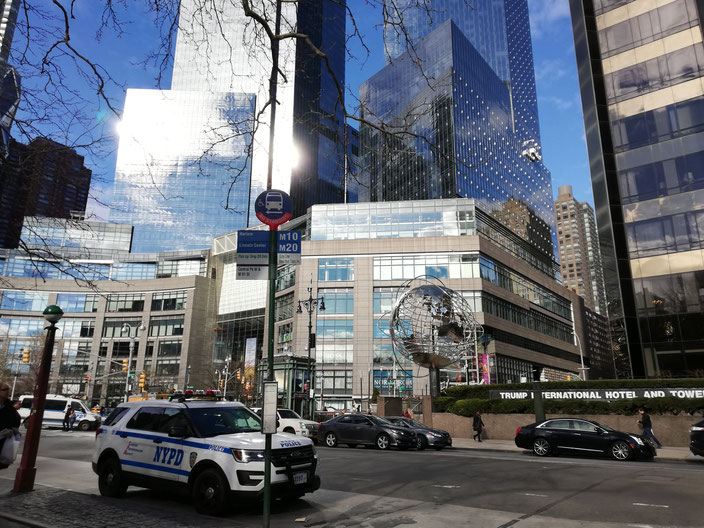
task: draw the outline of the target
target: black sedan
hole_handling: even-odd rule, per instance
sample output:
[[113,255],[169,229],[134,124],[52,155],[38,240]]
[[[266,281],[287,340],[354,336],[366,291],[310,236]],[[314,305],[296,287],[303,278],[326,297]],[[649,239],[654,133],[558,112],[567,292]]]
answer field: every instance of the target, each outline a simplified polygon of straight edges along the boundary
[[440,451],[442,448],[452,446],[452,439],[450,434],[443,430],[430,428],[410,418],[392,416],[384,418],[396,426],[412,429],[416,433],[417,439],[417,449],[423,450],[430,446]]
[[695,455],[704,456],[704,420],[703,420],[691,426],[690,433],[690,448],[691,452]]
[[546,456],[550,454],[572,454],[601,456],[606,455],[620,461],[624,461],[634,458],[653,458],[656,454],[655,448],[643,437],[637,434],[619,432],[605,425],[589,420],[578,418],[561,418],[542,421],[518,428],[516,432],[515,442],[518,447],[532,450],[537,456]]
[[394,446],[402,450],[417,446],[416,434],[408,428],[395,426],[385,419],[370,415],[352,414],[345,414],[322,423],[318,432],[318,438],[322,440],[327,447],[335,447],[339,444],[345,444],[352,448],[360,444],[364,445],[375,446],[382,451]]

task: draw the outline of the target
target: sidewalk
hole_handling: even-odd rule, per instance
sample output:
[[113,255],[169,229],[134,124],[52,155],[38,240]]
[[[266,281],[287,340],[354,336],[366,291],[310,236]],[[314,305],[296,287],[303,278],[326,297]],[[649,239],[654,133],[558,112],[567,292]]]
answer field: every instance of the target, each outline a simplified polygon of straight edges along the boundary
[[[519,453],[528,451],[517,447],[513,440],[497,440],[489,439],[479,442],[466,438],[453,438],[453,446],[457,449],[476,449],[489,451],[508,452],[514,452]],[[681,462],[704,463],[704,457],[698,457],[693,455],[687,447],[664,447],[657,450],[657,455],[655,460],[661,460],[669,462]]]

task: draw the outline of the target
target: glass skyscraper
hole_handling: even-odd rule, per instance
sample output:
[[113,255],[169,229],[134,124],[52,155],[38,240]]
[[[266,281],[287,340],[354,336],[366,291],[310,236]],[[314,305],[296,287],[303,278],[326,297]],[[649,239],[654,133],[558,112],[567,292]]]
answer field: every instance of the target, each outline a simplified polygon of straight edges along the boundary
[[[134,248],[137,252],[172,249],[177,241],[183,249],[207,247],[214,236],[258,223],[254,214],[254,199],[266,188],[268,157],[270,51],[255,22],[244,15],[240,4],[219,0],[205,7],[195,0],[181,1],[171,91],[129,90],[124,115],[111,220],[135,225]],[[302,40],[288,39],[281,41],[273,184],[274,188],[291,191],[295,214],[303,214],[310,204],[342,200],[344,158],[341,143],[344,121],[336,104],[337,91],[323,63]],[[301,31],[330,56],[330,62],[339,81],[344,84],[345,3],[335,0],[312,0],[298,4],[284,3],[281,33]]]
[[702,39],[702,3],[694,0],[570,0],[588,151],[605,278],[612,343],[620,376],[688,376],[704,370],[704,341],[701,330],[704,325],[704,45]]
[[[383,123],[384,133],[371,126],[362,126],[360,132],[360,154],[365,178],[370,182],[371,201],[391,201],[464,197],[477,199],[483,208],[543,252],[547,260],[553,261],[555,240],[551,177],[538,156],[530,157],[526,142],[529,136],[537,146],[537,111],[534,99],[534,79],[529,45],[526,50],[530,69],[530,86],[533,91],[532,102],[519,109],[508,81],[500,76],[470,42],[453,18],[443,23],[416,43],[412,52],[398,56],[360,88],[363,117],[373,123]],[[471,17],[475,11],[465,10],[460,16]],[[510,64],[498,57],[495,64]],[[527,118],[535,112],[535,119]],[[534,123],[536,133],[531,132]]]

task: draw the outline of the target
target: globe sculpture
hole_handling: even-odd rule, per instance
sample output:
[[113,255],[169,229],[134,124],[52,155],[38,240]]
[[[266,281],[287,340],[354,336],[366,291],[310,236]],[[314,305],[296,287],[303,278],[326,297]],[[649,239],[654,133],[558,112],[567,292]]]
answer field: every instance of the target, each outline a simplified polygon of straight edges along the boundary
[[[405,283],[390,314],[389,332],[395,351],[404,357],[421,366],[434,370],[442,368],[475,354],[476,341],[483,333],[483,328],[478,323],[467,301],[455,291],[440,284],[433,283],[421,276]],[[411,283],[419,281],[420,285],[411,288]]]

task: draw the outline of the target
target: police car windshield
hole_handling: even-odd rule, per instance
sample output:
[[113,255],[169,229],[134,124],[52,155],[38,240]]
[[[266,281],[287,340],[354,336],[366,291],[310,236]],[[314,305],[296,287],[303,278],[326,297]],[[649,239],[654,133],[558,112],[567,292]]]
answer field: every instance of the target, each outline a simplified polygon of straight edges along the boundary
[[195,426],[201,437],[209,437],[227,434],[231,434],[247,432],[255,432],[261,430],[261,423],[258,417],[245,408],[237,407],[228,407],[220,406],[218,407],[210,407],[190,408],[188,412]]

